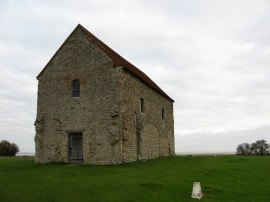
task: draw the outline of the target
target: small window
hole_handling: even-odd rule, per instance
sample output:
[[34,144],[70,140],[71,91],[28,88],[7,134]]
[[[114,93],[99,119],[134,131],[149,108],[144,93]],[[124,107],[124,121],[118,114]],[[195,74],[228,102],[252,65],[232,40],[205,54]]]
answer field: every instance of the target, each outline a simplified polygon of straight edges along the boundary
[[141,113],[144,113],[144,99],[142,98],[140,98],[140,105]]
[[78,81],[77,79],[73,81],[73,97],[80,97],[80,84],[79,79]]
[[162,120],[164,120],[165,116],[165,112],[164,108],[162,108],[161,117],[162,115]]

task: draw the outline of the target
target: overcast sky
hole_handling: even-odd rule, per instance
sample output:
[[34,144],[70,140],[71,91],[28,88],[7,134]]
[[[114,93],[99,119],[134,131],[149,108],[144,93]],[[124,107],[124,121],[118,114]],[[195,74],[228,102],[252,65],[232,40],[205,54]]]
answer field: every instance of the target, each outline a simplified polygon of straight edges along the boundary
[[94,1],[66,0],[61,1],[49,0],[44,1],[32,0],[0,0],[0,104],[0,140],[4,139],[17,143],[22,152],[34,152],[34,124],[36,113],[37,85],[36,77],[63,42],[79,23],[117,52],[148,75],[153,80],[170,96],[175,100],[174,108],[176,152],[221,152],[234,151],[237,145],[244,142],[253,142],[260,139],[270,140],[270,1],[266,0],[139,0],[98,0]]

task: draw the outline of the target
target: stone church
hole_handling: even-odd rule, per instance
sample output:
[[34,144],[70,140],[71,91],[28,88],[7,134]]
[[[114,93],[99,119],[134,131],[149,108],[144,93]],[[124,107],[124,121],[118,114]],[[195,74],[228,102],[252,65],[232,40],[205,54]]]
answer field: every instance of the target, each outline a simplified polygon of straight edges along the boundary
[[119,164],[139,160],[145,160],[175,154],[174,141],[174,129],[173,106],[174,101],[145,74],[114,51],[79,24],[64,42],[37,77],[38,83],[37,115],[35,123],[36,133],[35,137],[36,151],[35,158],[36,162],[43,163],[53,161],[63,161],[69,163],[98,164]]

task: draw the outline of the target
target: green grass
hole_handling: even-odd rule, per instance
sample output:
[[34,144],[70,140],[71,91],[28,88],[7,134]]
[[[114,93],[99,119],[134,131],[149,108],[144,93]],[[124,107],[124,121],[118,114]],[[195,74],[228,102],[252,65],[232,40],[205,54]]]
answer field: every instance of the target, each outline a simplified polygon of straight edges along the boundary
[[202,201],[224,201],[257,202],[270,201],[270,157],[248,156],[235,156],[181,156],[169,157],[143,162],[138,162],[116,166],[91,166],[87,165],[79,166],[52,164],[35,164],[33,158],[0,158],[0,202],[11,201],[17,202],[24,201],[48,201],[52,202],[57,201],[134,201],[145,201],[149,202],[156,201],[197,201],[197,199],[191,199],[192,186],[194,181],[200,181],[204,195]]

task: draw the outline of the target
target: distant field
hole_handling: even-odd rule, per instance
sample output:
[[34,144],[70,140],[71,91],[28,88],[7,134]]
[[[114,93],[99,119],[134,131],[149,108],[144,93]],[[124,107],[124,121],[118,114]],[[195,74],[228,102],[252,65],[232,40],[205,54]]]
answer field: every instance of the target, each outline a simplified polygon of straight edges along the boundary
[[191,198],[192,185],[195,180],[201,182],[202,190],[204,194],[203,201],[222,201],[257,202],[270,201],[270,157],[247,156],[247,157],[230,155],[226,156],[179,156],[163,158],[144,162],[139,162],[116,166],[80,166],[53,164],[35,164],[32,157],[25,158],[21,157],[9,158],[0,157],[0,202],[11,201],[47,201],[51,202],[62,201],[139,201],[145,201],[149,202],[156,201],[180,201],[184,202],[189,201],[198,201]]

